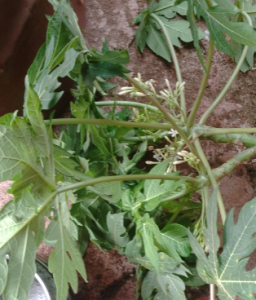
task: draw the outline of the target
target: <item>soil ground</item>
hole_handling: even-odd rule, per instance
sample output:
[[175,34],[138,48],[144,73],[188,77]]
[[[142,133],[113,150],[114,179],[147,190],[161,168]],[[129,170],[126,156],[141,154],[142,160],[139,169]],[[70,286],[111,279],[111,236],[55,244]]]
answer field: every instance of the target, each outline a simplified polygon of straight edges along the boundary
[[[173,64],[165,62],[146,48],[143,56],[137,51],[134,40],[134,35],[136,27],[133,23],[133,19],[146,5],[146,0],[111,0],[107,1],[97,0],[73,0],[72,3],[79,17],[79,22],[89,46],[93,46],[100,49],[106,36],[111,49],[124,49],[128,47],[130,55],[130,62],[128,66],[132,71],[134,75],[141,72],[143,80],[155,79],[160,90],[164,87],[164,79],[168,78],[174,88],[176,81]],[[75,300],[89,299],[94,300],[135,300],[135,284],[134,267],[123,257],[114,251],[104,253],[98,250],[95,245],[90,244],[84,258],[90,283],[86,284],[81,281],[78,294],[74,296]],[[256,101],[255,70],[253,69],[244,74],[240,72],[229,92],[208,121],[208,125],[220,128],[227,127],[254,127],[256,123],[255,115],[256,111]],[[255,161],[252,160],[238,166],[234,171],[219,183],[227,211],[235,207],[235,217],[243,205],[254,197],[256,192]],[[192,44],[182,44],[181,49],[176,49],[181,68],[183,79],[186,83],[185,92],[189,111],[197,95],[203,72]],[[213,59],[213,63],[208,85],[198,113],[197,119],[216,97],[226,83],[236,65],[229,56],[215,51]],[[233,155],[243,150],[240,145],[218,144],[205,140],[202,144],[210,164],[214,168],[225,162]],[[208,286],[204,287],[187,289],[186,294],[188,300],[207,300],[209,295]],[[1,183],[0,188],[0,205],[9,200],[10,196],[4,193],[9,183]],[[51,249],[42,244],[38,253],[43,258],[47,259]],[[204,53],[207,54],[208,42],[205,38],[200,43]],[[251,257],[248,268],[255,266],[256,259]],[[200,21],[199,25],[202,30],[206,29],[204,23]],[[123,81],[117,80],[119,87],[118,92]],[[123,96],[121,100],[129,98]]]

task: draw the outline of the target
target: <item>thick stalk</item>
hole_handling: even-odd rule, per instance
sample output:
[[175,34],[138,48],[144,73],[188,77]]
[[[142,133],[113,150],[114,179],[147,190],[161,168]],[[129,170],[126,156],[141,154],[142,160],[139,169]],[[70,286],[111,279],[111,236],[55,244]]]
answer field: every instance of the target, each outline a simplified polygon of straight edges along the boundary
[[48,124],[55,125],[76,124],[89,124],[98,125],[119,126],[124,127],[139,128],[149,129],[166,130],[170,130],[170,125],[168,124],[156,123],[157,124],[137,122],[139,123],[132,122],[120,121],[113,120],[99,119],[89,119],[69,118],[59,118],[61,119],[56,119],[50,120],[52,121],[46,120],[44,121],[47,126]]
[[219,180],[224,177],[230,173],[240,164],[244,161],[245,161],[251,158],[256,155],[256,146],[254,146],[236,155],[229,160],[225,163],[221,165],[221,166],[217,168],[212,170],[213,175],[216,180]]
[[189,140],[184,132],[181,128],[181,127],[177,125],[176,121],[169,115],[165,108],[163,108],[153,96],[147,94],[147,91],[143,88],[141,86],[137,81],[130,77],[131,76],[126,75],[127,78],[129,82],[133,85],[141,92],[146,95],[146,96],[149,100],[152,103],[161,111],[164,117],[171,125],[173,129],[177,130],[180,135],[189,148],[192,153],[197,157],[197,154],[194,147]]
[[135,107],[140,108],[146,108],[151,111],[157,112],[159,111],[156,107],[142,103],[135,102],[129,101],[101,101],[99,102],[95,102],[95,105],[98,106],[113,106],[115,104],[119,106]]
[[[180,69],[176,54],[172,43],[171,41],[164,25],[157,15],[156,16],[153,12],[149,15],[158,23],[162,30],[164,35],[170,52],[174,65],[176,73],[177,79],[180,85],[182,82],[182,78]],[[186,104],[185,99],[184,90],[180,93],[181,105],[182,110],[186,116]],[[185,121],[184,119],[183,121]]]
[[[248,46],[244,46],[244,48],[240,58],[234,71],[232,75],[223,89],[219,95],[216,99],[205,112],[201,118],[199,124],[205,124],[206,121],[212,112],[221,101],[225,95],[228,91],[236,77],[243,63],[249,48]],[[243,11],[242,13],[246,18],[250,26],[252,26],[252,22],[248,14]]]
[[194,120],[200,104],[206,87],[210,72],[212,61],[213,54],[214,48],[214,44],[211,39],[209,43],[208,53],[207,57],[206,70],[203,77],[200,88],[198,94],[198,95],[194,103],[190,114],[188,119],[187,126],[188,129],[193,126]]
[[[196,149],[198,153],[199,157],[203,164],[207,172],[207,174],[214,189],[218,187],[216,180],[214,176],[211,168],[204,153],[200,144],[200,141],[196,138],[194,142]],[[222,198],[219,189],[218,192],[218,203],[222,221],[223,225],[225,223],[226,215],[226,213]]]
[[256,145],[256,136],[249,135],[243,134],[220,134],[208,135],[207,133],[199,136],[200,139],[205,140],[211,140],[215,142],[224,143],[229,143],[238,145],[242,145],[248,148],[252,147]]
[[205,134],[209,136],[211,135],[220,134],[230,134],[235,133],[240,134],[238,133],[242,134],[251,133],[256,133],[256,128],[208,128],[206,133]]
[[[175,176],[163,175],[145,174],[141,174],[137,175],[135,174],[133,175],[124,175],[108,176],[104,176],[97,178],[96,178],[89,180],[83,181],[65,186],[57,189],[57,194],[64,192],[85,187],[94,185],[99,183],[108,182],[119,181],[140,180],[152,180],[156,179],[161,180],[178,180],[186,178],[183,176]],[[194,178],[187,178],[187,182],[192,184],[194,186],[200,186],[201,184],[200,180],[198,180]]]

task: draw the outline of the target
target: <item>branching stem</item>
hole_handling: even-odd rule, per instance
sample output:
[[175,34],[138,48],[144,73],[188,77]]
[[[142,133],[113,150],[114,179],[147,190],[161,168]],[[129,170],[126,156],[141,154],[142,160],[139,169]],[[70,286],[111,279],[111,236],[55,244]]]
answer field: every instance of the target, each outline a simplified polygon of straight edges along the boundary
[[[155,179],[166,180],[178,180],[186,178],[183,176],[173,176],[165,175],[143,174],[135,174],[133,175],[124,175],[108,176],[104,176],[97,178],[96,178],[89,180],[83,181],[65,186],[57,189],[57,194],[64,192],[85,187],[94,185],[99,183],[108,182],[119,181],[140,180],[145,180],[149,179],[151,180]],[[187,178],[187,182],[192,184],[194,186],[200,186],[201,184],[200,180],[193,178]]]

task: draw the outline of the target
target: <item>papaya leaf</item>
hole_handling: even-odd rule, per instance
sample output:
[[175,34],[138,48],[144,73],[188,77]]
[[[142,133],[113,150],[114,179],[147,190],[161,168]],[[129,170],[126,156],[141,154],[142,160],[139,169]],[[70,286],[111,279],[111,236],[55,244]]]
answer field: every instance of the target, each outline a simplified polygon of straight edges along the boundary
[[[147,42],[147,32],[146,28],[148,24],[149,20],[149,13],[148,9],[141,12],[138,22],[140,22],[138,29],[136,30],[135,37],[136,45],[138,49],[142,52],[143,52]],[[136,19],[135,22],[137,22]]]
[[[191,32],[189,22],[184,20],[175,20],[171,22],[169,22],[166,18],[160,17],[159,17],[166,28],[167,31],[174,46],[179,47],[180,49],[181,46],[178,39],[180,39],[184,42],[192,42],[193,38]],[[197,29],[198,31],[198,35],[199,39],[202,39],[205,35],[201,30]]]
[[[48,68],[50,67],[52,69],[58,65],[59,63],[63,61],[65,52],[72,46],[76,46],[77,42],[77,38],[74,38],[73,36],[66,26],[63,22],[61,16],[57,13],[55,13],[52,17],[48,25],[46,37],[46,46],[48,46],[52,39],[54,40],[52,53],[48,60],[46,59],[45,65],[44,68]],[[65,46],[69,45],[68,48]],[[73,42],[76,41],[76,44]]]
[[107,79],[116,76],[118,76],[125,79],[125,77],[124,73],[128,73],[131,71],[125,67],[125,66],[121,64],[113,63],[111,61],[105,60],[103,61],[90,61],[89,64],[86,62],[83,63],[81,71],[82,71],[82,75],[85,83],[92,92],[93,86],[93,82],[96,78],[98,76],[102,78]]
[[162,244],[158,246],[159,248],[160,249],[166,253],[176,261],[182,261],[181,256],[185,257],[189,256],[191,252],[191,248],[189,242],[187,234],[187,229],[181,225],[179,224],[167,224],[161,232]]
[[[147,255],[142,254],[145,252],[145,248],[143,247],[143,243],[142,238],[138,235],[136,235],[132,241],[128,242],[126,247],[125,250],[125,255],[130,259],[128,260],[132,263],[138,264],[153,272],[157,272],[156,268],[155,267],[147,256]],[[186,267],[184,270],[183,268],[180,264],[180,263],[176,261],[163,252],[158,252],[158,256],[157,256],[159,267],[159,274],[168,274],[172,272],[178,268],[179,266],[181,272],[183,276],[186,276]]]
[[0,252],[0,272],[1,276],[0,281],[0,294],[2,295],[3,292],[5,288],[7,280],[8,268],[6,257],[5,253],[3,256]]
[[49,269],[53,274],[55,282],[57,289],[57,300],[61,300],[66,299],[68,295],[69,283],[76,294],[78,286],[78,281],[76,272],[79,272],[85,281],[87,281],[86,273],[81,255],[78,249],[75,247],[74,242],[69,235],[66,229],[60,220],[54,221],[53,219],[46,232],[46,239],[50,241],[57,241],[55,248],[50,256],[48,265]]
[[[209,18],[210,22],[215,22],[219,24],[223,32],[230,36],[233,40],[237,42],[245,45],[252,46],[256,45],[256,37],[255,33],[253,29],[249,24],[238,22],[227,21],[227,18],[240,12],[240,10],[235,6],[234,5],[234,10],[232,14],[229,9],[223,8],[222,6],[218,5],[219,6],[212,7],[205,11]],[[211,34],[211,26],[209,30],[210,32],[210,36]]]
[[8,277],[6,285],[4,291],[4,299],[7,300],[15,299],[26,300],[30,291],[30,287],[33,281],[36,268],[35,260],[36,256],[36,246],[34,237],[28,225],[17,234],[15,236],[8,244],[6,252],[9,256],[8,271]]
[[207,27],[210,33],[211,38],[215,45],[217,49],[229,55],[230,55],[234,54],[230,46],[226,40],[223,34],[223,30],[221,24],[210,17],[210,16],[207,12],[207,8],[208,8],[206,4],[203,0],[194,0],[194,4],[196,8],[198,18],[203,17],[207,24]]
[[155,14],[164,16],[168,19],[170,19],[176,16],[176,13],[178,13],[183,16],[185,16],[187,13],[187,4],[186,2],[180,3],[182,4],[175,5],[175,0],[162,0],[154,6],[154,11],[153,11]]
[[[157,207],[161,202],[161,200],[171,193],[175,191],[178,187],[182,185],[185,180],[173,181],[166,181],[162,183],[162,181],[160,180],[146,180],[144,186],[144,192],[145,198],[144,203],[146,210],[150,211]],[[163,161],[165,162],[160,163],[150,170],[149,174],[153,174],[157,175],[164,174],[167,168],[169,162],[167,161]]]
[[116,249],[118,249],[121,247],[125,247],[129,240],[128,235],[124,226],[124,217],[125,213],[112,214],[109,212],[107,216],[107,227],[108,225],[109,236],[114,245],[115,250]]
[[59,0],[61,1],[53,0],[48,0],[52,5],[56,13],[59,15],[63,22],[69,30],[73,35],[74,37],[78,37],[80,46],[83,50],[87,50],[87,49],[83,35],[78,24],[78,19],[69,1],[67,0]]
[[209,247],[209,253],[208,257],[193,235],[189,231],[189,237],[191,245],[198,260],[197,267],[200,277],[207,283],[212,283],[218,285],[218,295],[220,300],[235,299],[237,295],[244,299],[253,299],[253,295],[256,291],[255,282],[256,274],[256,270],[246,271],[246,266],[249,260],[248,256],[255,250],[256,246],[255,232],[256,208],[256,197],[245,204],[240,212],[237,223],[234,225],[234,208],[229,212],[224,226],[223,251],[219,256],[217,254],[220,243],[217,231],[217,188],[213,193],[207,207],[207,226],[205,232],[206,243]]
[[160,240],[161,238],[161,234],[158,227],[152,218],[150,218],[148,214],[144,214],[144,216],[137,221],[137,230],[141,235],[146,255],[157,272],[159,271],[159,266],[158,253],[157,248],[155,244],[155,240]]
[[[67,50],[65,54],[65,58],[63,62],[56,68],[51,72],[49,68],[44,70],[41,74],[36,83],[34,88],[40,100],[43,109],[48,109],[52,107],[57,103],[61,96],[62,96],[63,92],[53,92],[62,84],[58,81],[58,77],[64,77],[68,75],[75,65],[76,59],[79,53],[72,48]],[[50,43],[48,46],[49,47]],[[46,50],[47,52],[47,47]]]
[[179,299],[180,300],[186,300],[185,293],[184,295],[185,285],[181,279],[177,276],[171,273],[164,275],[149,271],[146,275],[142,283],[141,292],[143,300],[147,300],[152,295],[155,290],[157,290],[157,292],[152,299],[156,300],[160,299],[173,300]]
[[129,61],[129,57],[128,50],[124,50],[120,51],[118,50],[114,50],[112,51],[108,49],[108,43],[106,37],[105,39],[103,49],[102,53],[101,53],[94,48],[91,50],[92,56],[89,57],[90,62],[91,61],[95,61],[104,62],[104,61],[115,64],[127,64]]

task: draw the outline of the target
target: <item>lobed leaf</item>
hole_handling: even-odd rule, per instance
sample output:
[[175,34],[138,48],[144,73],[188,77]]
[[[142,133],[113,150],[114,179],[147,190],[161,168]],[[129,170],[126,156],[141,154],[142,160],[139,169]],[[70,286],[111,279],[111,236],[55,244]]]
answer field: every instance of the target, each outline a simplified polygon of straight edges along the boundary
[[49,270],[53,273],[54,279],[57,289],[57,300],[61,300],[66,299],[68,295],[69,283],[75,293],[77,292],[78,284],[77,274],[76,271],[80,273],[84,280],[87,281],[86,272],[85,273],[84,263],[78,250],[75,246],[73,241],[67,232],[66,228],[65,228],[60,220],[55,221],[53,219],[46,232],[46,240],[53,241],[57,241],[55,248],[51,254],[49,260],[48,264]]
[[253,295],[256,291],[255,281],[256,275],[256,270],[246,271],[246,266],[249,260],[248,256],[256,249],[255,229],[256,211],[256,198],[245,204],[242,209],[238,218],[238,222],[234,225],[233,208],[228,215],[224,226],[223,251],[218,257],[219,239],[217,232],[217,191],[215,190],[211,197],[210,201],[207,208],[207,226],[205,232],[206,241],[209,246],[209,255],[207,258],[204,251],[190,232],[189,234],[190,242],[195,254],[198,258],[197,270],[201,278],[208,283],[215,283],[218,287],[218,295],[221,300],[234,299],[237,295],[244,299],[253,299]]
[[115,250],[116,249],[118,249],[121,247],[125,247],[129,240],[128,233],[127,235],[126,229],[124,226],[124,217],[125,213],[112,214],[109,212],[107,216],[107,227],[108,225],[109,236],[114,245]]

